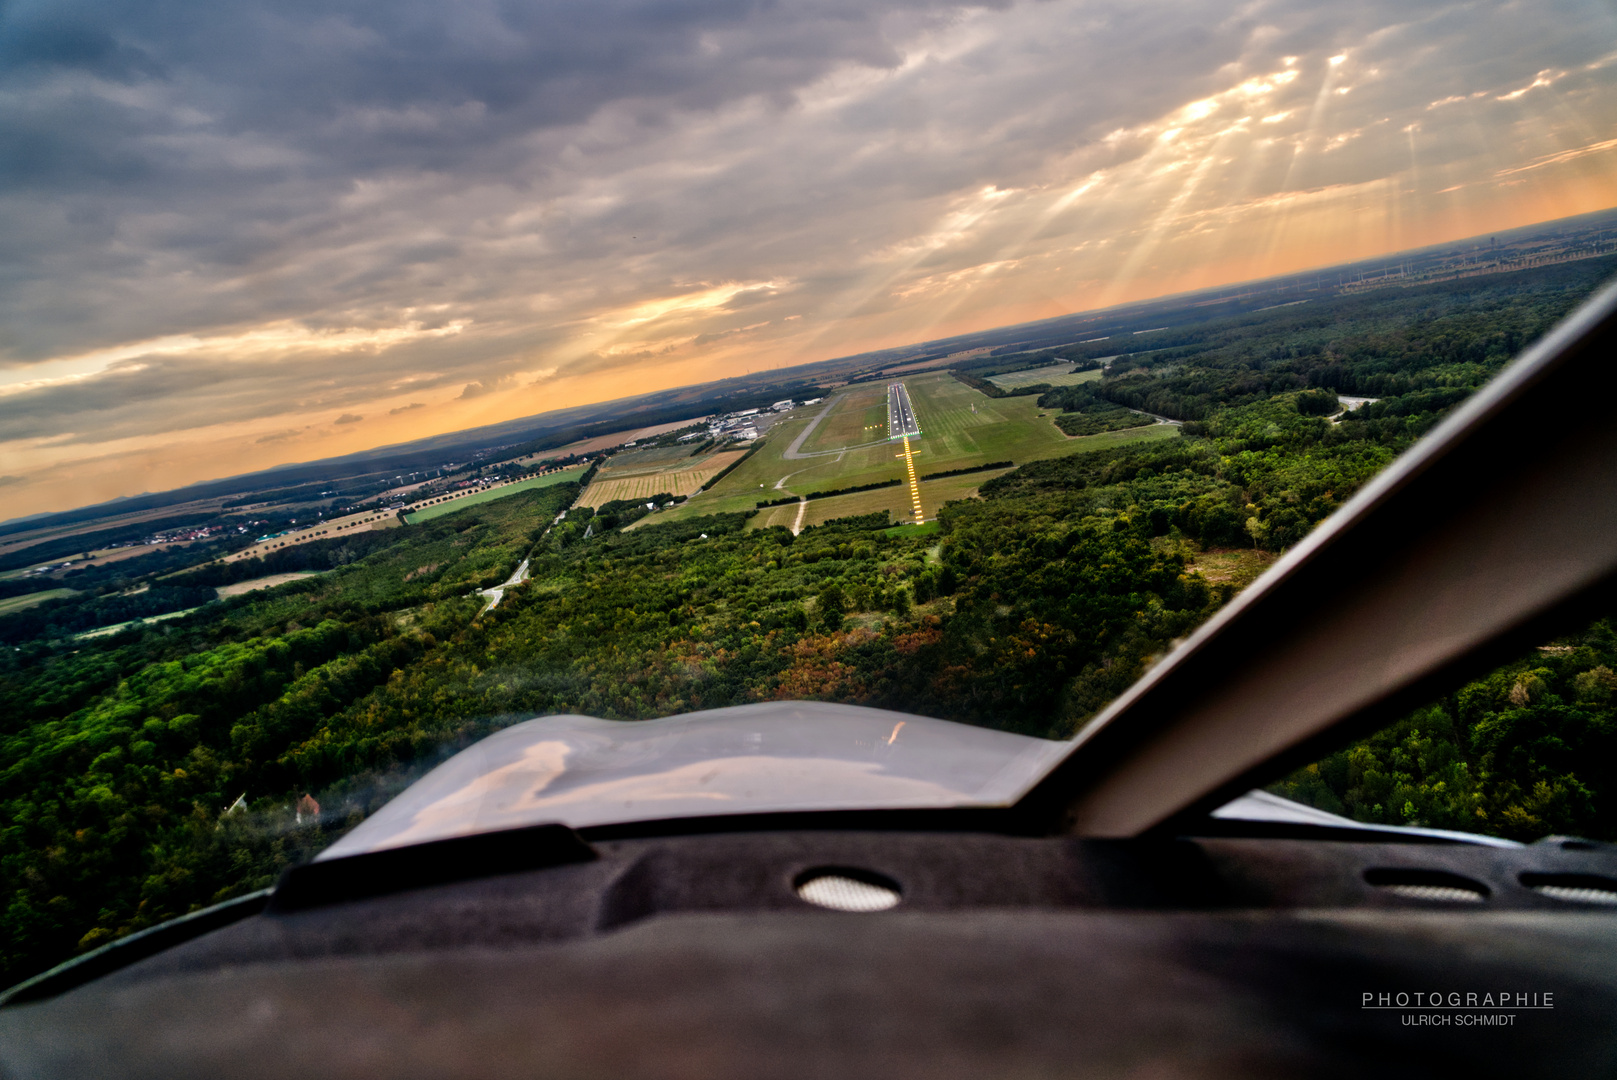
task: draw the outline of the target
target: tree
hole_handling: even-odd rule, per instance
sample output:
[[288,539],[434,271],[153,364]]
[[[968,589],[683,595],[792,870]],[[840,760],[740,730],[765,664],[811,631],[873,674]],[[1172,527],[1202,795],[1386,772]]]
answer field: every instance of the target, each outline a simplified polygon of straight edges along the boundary
[[823,588],[817,597],[816,608],[821,625],[829,632],[835,632],[841,629],[846,619],[847,601],[843,590],[838,584],[832,583]]

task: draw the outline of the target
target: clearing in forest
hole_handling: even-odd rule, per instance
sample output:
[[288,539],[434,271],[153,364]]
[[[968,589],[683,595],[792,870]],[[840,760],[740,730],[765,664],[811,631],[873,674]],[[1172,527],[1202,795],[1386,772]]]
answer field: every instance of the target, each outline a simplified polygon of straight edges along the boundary
[[78,595],[78,591],[70,588],[55,588],[7,598],[0,599],[0,615],[9,614],[27,609],[48,601]]
[[1004,390],[1013,390],[1019,387],[1046,384],[1053,386],[1067,386],[1100,380],[1103,373],[1100,368],[1078,372],[1071,371],[1071,362],[1060,362],[1026,370],[988,376],[987,381]]
[[1258,549],[1218,549],[1195,550],[1194,545],[1183,544],[1187,557],[1186,572],[1199,572],[1209,583],[1233,585],[1236,589],[1243,589],[1264,572],[1278,558],[1275,554]]
[[[887,382],[873,382],[848,387],[829,402],[831,408],[790,460],[785,455],[804,428],[795,422],[778,425],[761,440],[757,450],[717,484],[665,513],[665,521],[714,513],[751,511],[761,502],[906,478],[900,449],[887,440]],[[941,371],[908,376],[904,379],[921,437],[910,440],[920,476],[1003,461],[1017,464],[1148,439],[1178,437],[1178,427],[1158,425],[1080,438],[1068,437],[1053,424],[1057,412],[1038,409],[1035,395],[991,398]],[[890,507],[900,519],[909,515],[909,494],[903,485],[809,501],[804,523]],[[930,519],[945,500],[965,497],[992,474],[968,474],[946,490],[924,480],[920,487],[924,515]],[[795,522],[797,506],[762,509],[751,523],[754,528]],[[823,510],[817,503],[836,504]]]

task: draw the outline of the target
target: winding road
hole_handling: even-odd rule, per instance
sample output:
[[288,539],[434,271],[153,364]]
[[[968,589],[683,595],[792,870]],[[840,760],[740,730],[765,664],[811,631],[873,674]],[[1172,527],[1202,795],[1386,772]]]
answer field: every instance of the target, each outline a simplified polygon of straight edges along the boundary
[[529,560],[524,558],[511,577],[500,585],[480,591],[480,595],[488,598],[488,603],[478,615],[486,613],[496,607],[503,598],[504,590],[508,587],[520,584],[527,578],[529,566]]

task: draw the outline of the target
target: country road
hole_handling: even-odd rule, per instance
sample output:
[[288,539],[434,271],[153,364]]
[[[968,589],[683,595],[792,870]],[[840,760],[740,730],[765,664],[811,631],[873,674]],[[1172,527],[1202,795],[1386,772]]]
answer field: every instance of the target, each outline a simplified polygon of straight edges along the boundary
[[837,399],[832,399],[819,413],[814,416],[783,453],[783,460],[801,460],[841,453],[851,450],[861,449],[872,446],[883,445],[887,440],[882,440],[858,445],[806,453],[800,452],[800,447],[835,406]]
[[480,591],[480,594],[488,598],[488,603],[479,614],[484,614],[496,607],[503,598],[505,588],[520,584],[526,580],[529,567],[529,560],[524,558],[509,579],[497,586]]

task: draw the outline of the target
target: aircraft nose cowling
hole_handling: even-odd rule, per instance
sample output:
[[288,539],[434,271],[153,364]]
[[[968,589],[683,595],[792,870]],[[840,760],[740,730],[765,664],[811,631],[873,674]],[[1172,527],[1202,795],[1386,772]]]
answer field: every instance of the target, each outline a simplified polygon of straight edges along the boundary
[[326,859],[546,822],[578,827],[708,816],[808,811],[965,808],[1008,806],[1068,751],[1070,744],[878,709],[814,702],[776,702],[725,708],[648,721],[613,721],[578,715],[549,716],[521,722],[479,741],[430,772],[319,856]]

